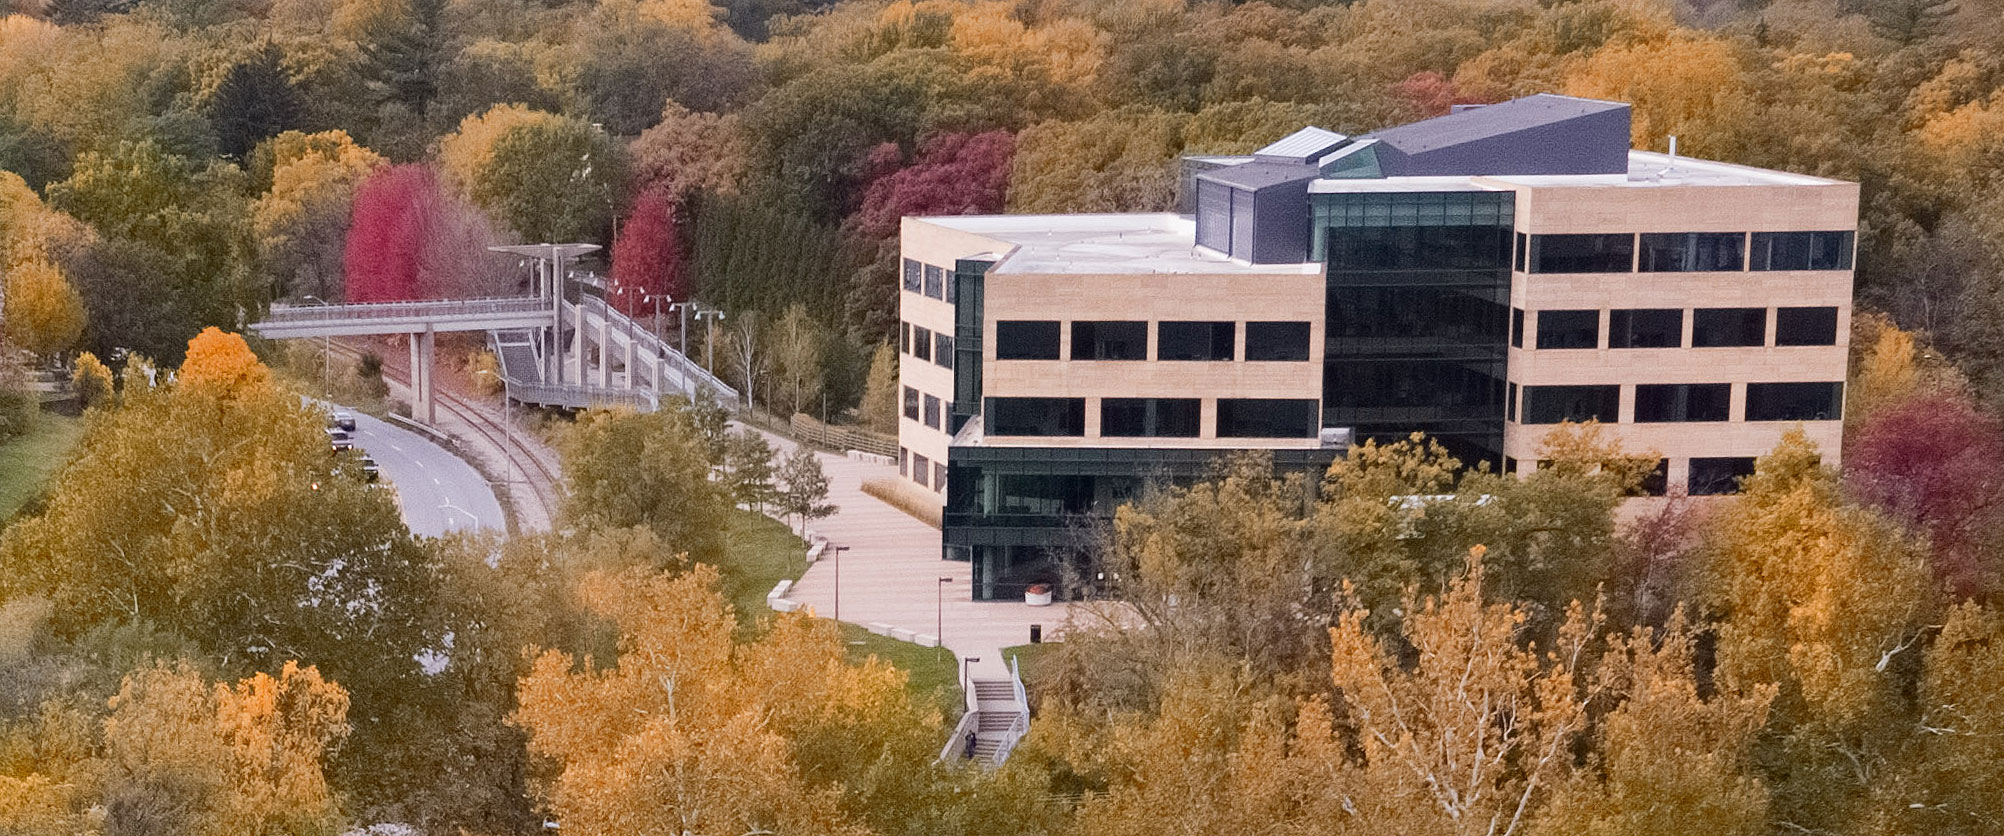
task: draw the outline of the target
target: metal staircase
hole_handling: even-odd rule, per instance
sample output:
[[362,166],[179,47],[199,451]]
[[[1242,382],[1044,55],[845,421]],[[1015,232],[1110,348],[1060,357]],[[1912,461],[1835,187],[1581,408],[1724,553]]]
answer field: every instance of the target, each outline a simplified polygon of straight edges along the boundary
[[[1002,765],[1029,728],[1030,715],[1019,666],[1012,656],[1009,678],[978,678],[969,680],[966,710],[941,752],[940,762],[968,760],[993,768]],[[971,759],[967,753],[966,739],[970,733],[974,735],[975,742]]]

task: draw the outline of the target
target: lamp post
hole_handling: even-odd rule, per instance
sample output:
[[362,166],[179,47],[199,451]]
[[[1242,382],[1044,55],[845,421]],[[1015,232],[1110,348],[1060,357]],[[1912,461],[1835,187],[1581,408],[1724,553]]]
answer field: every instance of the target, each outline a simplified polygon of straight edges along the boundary
[[[491,370],[479,369],[475,374],[493,376],[504,385],[504,448],[515,447],[513,439],[512,398],[511,386],[506,378]],[[511,475],[510,485],[523,481],[520,467],[510,449],[504,449],[503,453],[510,463]]]
[[968,671],[972,663],[977,663],[981,661],[980,657],[965,657],[961,659],[960,670],[960,683],[964,697],[968,687]]
[[[323,401],[331,400],[331,335],[323,335]],[[311,300],[322,306],[331,306],[324,300],[312,295],[303,295],[302,300]]]
[[674,302],[670,305],[670,311],[679,312],[680,316],[678,330],[678,334],[680,345],[680,352],[686,359],[687,351],[686,339],[688,327],[687,322],[690,309],[697,304],[692,301]]
[[696,314],[699,321],[707,319],[710,323],[706,330],[706,361],[705,366],[714,372],[714,330],[715,322],[725,318],[725,314],[721,309],[699,307]]
[[840,622],[840,561],[842,553],[849,550],[849,546],[835,546],[834,553],[835,590],[834,595],[834,619]]
[[938,577],[936,585],[936,625],[935,636],[939,642],[939,646],[944,647],[943,634],[943,586],[952,582],[952,577]]

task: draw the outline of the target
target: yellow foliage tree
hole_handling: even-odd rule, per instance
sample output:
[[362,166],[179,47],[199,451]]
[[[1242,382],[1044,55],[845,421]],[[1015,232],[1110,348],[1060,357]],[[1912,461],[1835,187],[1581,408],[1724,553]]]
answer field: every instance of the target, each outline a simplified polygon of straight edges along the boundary
[[1878,786],[1872,815],[1858,832],[1904,836],[1993,833],[1999,823],[1998,799],[2004,798],[2004,618],[1994,609],[1967,601],[1950,612],[1928,655],[1919,690],[1920,731],[1896,770]]
[[57,267],[47,261],[37,259],[12,265],[7,271],[5,292],[4,329],[0,334],[8,341],[34,354],[48,357],[72,348],[82,336],[86,315],[82,299]]
[[341,283],[346,237],[354,191],[366,177],[387,164],[385,158],[355,143],[346,132],[336,130],[311,134],[289,131],[272,139],[272,189],[252,205],[252,226],[262,267],[292,293],[309,293],[323,299],[336,299]]
[[505,104],[492,107],[481,113],[469,116],[462,120],[456,132],[445,137],[440,142],[438,157],[447,178],[464,195],[471,195],[482,174],[493,165],[494,145],[505,135],[515,129],[538,124],[561,122],[561,117],[516,104]]
[[1633,104],[1632,141],[1637,148],[1665,149],[1668,135],[1680,136],[1680,152],[1730,159],[1738,149],[1735,131],[1753,98],[1741,71],[1740,58],[1732,42],[1701,37],[1682,37],[1604,48],[1596,52],[1566,77],[1565,91],[1571,95],[1627,102]]
[[252,352],[241,336],[211,327],[205,329],[189,342],[188,352],[178,374],[178,384],[192,391],[205,392],[226,399],[240,399],[248,395],[266,391],[270,385],[270,372]]
[[85,352],[78,357],[72,377],[72,385],[78,396],[81,407],[109,406],[114,395],[114,385],[111,371],[93,353]]

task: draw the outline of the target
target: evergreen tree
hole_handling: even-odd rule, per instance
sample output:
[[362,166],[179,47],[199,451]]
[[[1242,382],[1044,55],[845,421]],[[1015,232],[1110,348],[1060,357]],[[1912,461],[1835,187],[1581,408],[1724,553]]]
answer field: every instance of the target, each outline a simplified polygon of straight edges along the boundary
[[208,116],[221,153],[232,159],[242,160],[259,142],[300,125],[306,102],[293,86],[281,64],[281,56],[277,48],[268,44],[230,68],[208,103]]
[[782,461],[777,475],[778,479],[777,505],[783,513],[797,522],[799,527],[831,515],[839,509],[827,501],[830,486],[828,478],[816,454],[806,446],[797,446]]

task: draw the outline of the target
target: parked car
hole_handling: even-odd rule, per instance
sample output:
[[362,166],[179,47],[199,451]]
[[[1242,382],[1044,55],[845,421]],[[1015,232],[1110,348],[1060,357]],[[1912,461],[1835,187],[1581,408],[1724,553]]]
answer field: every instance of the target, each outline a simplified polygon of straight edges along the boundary
[[357,427],[355,415],[351,412],[344,410],[333,412],[332,420],[335,427],[353,433]]
[[347,450],[353,448],[353,440],[349,432],[338,427],[330,427],[326,429],[332,449],[336,451]]
[[366,482],[374,483],[380,480],[380,469],[377,463],[369,456],[365,454],[359,457],[363,475]]

